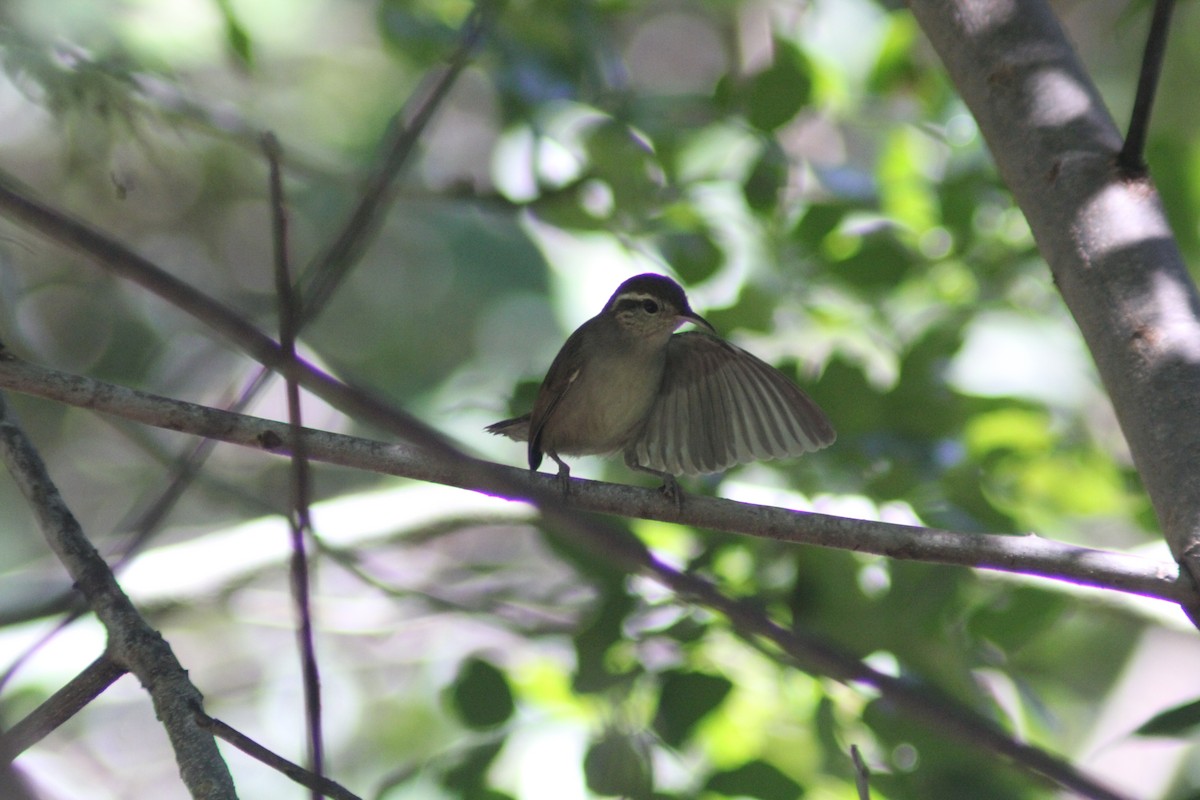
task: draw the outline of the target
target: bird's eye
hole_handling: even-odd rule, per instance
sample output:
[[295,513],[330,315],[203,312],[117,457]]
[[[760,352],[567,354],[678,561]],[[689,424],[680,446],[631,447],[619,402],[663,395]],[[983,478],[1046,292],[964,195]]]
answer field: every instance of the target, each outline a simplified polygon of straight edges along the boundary
[[651,314],[656,314],[659,310],[659,304],[653,300],[649,299],[643,300],[642,306],[645,311]]

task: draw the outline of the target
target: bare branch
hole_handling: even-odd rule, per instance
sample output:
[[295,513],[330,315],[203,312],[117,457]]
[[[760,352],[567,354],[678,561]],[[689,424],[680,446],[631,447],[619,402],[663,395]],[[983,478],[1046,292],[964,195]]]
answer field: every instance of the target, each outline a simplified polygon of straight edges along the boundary
[[[647,574],[685,598],[728,616],[734,632],[750,641],[761,638],[773,642],[799,667],[843,681],[859,681],[876,687],[887,700],[938,730],[1014,760],[1017,764],[1097,800],[1117,800],[1118,796],[1090,781],[1069,764],[1041,750],[1009,738],[991,722],[967,708],[875,670],[822,640],[780,627],[758,608],[728,597],[703,578],[673,570],[657,560],[640,540],[623,530],[579,514],[579,508],[701,525],[721,511],[738,520],[743,533],[757,534],[764,526],[781,534],[787,526],[801,539],[838,547],[837,536],[812,536],[821,524],[879,527],[876,535],[905,534],[900,552],[918,552],[923,529],[808,514],[701,497],[690,498],[682,512],[655,490],[575,480],[569,505],[556,491],[557,479],[480,461],[444,447],[421,448],[383,443],[305,429],[306,445],[311,458],[531,501],[541,509],[549,530],[627,572]],[[290,431],[288,426],[159,397],[74,376],[36,369],[0,351],[0,385],[79,405],[151,424],[284,454]],[[1115,555],[1053,543],[1062,557],[1042,574],[1057,576],[1060,570],[1079,582],[1099,585],[1094,567],[1078,568],[1092,557],[1122,559]],[[966,547],[968,540],[996,540],[1008,538],[939,533],[944,542],[960,535]],[[1159,587],[1169,592],[1175,582],[1159,578]],[[1150,581],[1135,581],[1155,597]]]
[[[292,589],[298,620],[297,636],[300,649],[307,725],[310,770],[319,778],[323,776],[324,762],[319,671],[316,654],[310,595],[310,578],[305,538],[311,531],[310,502],[311,482],[308,458],[301,433],[302,423],[299,388],[294,378],[290,375],[286,380],[288,415],[288,440],[291,451],[292,512],[288,518],[291,535],[292,556],[290,566]],[[268,161],[271,205],[273,218],[275,275],[279,309],[280,344],[287,358],[295,359],[301,311],[291,280],[288,255],[287,218],[280,165],[281,147],[272,133],[263,136],[263,148]],[[320,800],[318,791],[313,788],[313,800]]]
[[[691,495],[679,511],[656,491],[624,485],[574,479],[569,508],[679,523],[737,534],[871,553],[891,557],[1022,573],[1147,596],[1187,605],[1200,600],[1189,579],[1180,580],[1176,564],[1119,553],[1075,546],[1040,537],[963,533],[810,513]],[[0,387],[110,414],[162,428],[194,434],[285,455],[288,429],[285,424],[226,412],[47,369],[17,359],[0,351]],[[507,497],[540,501],[548,489],[558,502],[554,477],[466,458],[451,464],[419,448],[306,429],[305,440],[310,458],[323,462],[492,493],[502,480]],[[493,476],[484,486],[475,481],[485,472]]]
[[828,675],[843,682],[861,681],[878,689],[897,713],[923,722],[943,735],[954,737],[1013,760],[1029,770],[1046,777],[1090,800],[1129,800],[1125,796],[1095,782],[1071,765],[1033,746],[1009,737],[991,721],[978,717],[968,719],[952,700],[931,689],[919,686],[907,679],[883,674],[848,656],[830,644],[800,630],[783,628],[746,601],[729,597],[699,575],[678,571],[660,562],[647,552],[640,567],[679,595],[717,611],[731,621],[734,633],[746,640],[764,639],[774,644],[804,671]]
[[196,727],[191,709],[199,705],[202,697],[162,636],[145,621],[129,600],[63,500],[36,450],[7,414],[7,403],[0,395],[0,455],[29,504],[47,542],[69,573],[105,628],[109,638],[108,650],[113,660],[135,674],[150,695],[158,718],[162,721],[174,749],[182,778],[196,800],[235,800],[233,782],[212,737]]
[[195,713],[197,724],[255,759],[285,775],[297,783],[310,789],[316,797],[324,796],[337,800],[361,800],[361,798],[337,783],[325,777],[317,775],[282,757],[223,722],[209,716],[197,708]]
[[859,796],[859,800],[870,800],[870,795],[869,780],[870,772],[865,762],[857,745],[852,744],[850,748],[850,752],[854,768],[856,788]]
[[405,106],[392,118],[385,140],[384,152],[377,166],[365,181],[357,204],[335,239],[309,266],[300,282],[309,286],[304,298],[301,327],[319,315],[351,268],[357,262],[387,207],[385,200],[388,190],[409,159],[422,135],[468,63],[497,9],[496,0],[480,0],[462,25],[457,48],[450,56],[445,67],[426,90],[418,92]]
[[126,673],[125,669],[105,653],[0,737],[0,764],[7,764],[76,714],[117,680]]

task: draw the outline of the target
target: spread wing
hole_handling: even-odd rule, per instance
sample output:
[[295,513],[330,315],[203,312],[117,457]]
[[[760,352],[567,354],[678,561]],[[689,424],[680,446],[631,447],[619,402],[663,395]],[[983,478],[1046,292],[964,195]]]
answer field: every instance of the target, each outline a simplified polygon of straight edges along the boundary
[[638,464],[675,475],[720,472],[738,463],[795,456],[830,445],[836,436],[826,414],[782,372],[729,343],[697,331],[674,335],[668,346],[663,388],[632,451]]

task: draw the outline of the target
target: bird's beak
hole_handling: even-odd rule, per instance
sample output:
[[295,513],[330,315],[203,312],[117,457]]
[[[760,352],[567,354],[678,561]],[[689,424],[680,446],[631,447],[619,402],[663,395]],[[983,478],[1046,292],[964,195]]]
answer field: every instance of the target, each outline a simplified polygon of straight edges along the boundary
[[709,332],[716,333],[715,328],[706,320],[698,314],[688,309],[679,315],[682,320],[692,322],[699,326],[706,328]]

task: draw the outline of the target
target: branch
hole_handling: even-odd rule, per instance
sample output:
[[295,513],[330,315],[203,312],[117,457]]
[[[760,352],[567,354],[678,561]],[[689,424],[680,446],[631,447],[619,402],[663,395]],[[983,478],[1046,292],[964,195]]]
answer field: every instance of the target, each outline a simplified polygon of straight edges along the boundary
[[479,0],[459,31],[459,42],[440,75],[431,81],[428,90],[417,93],[405,106],[391,119],[383,153],[378,165],[365,182],[355,208],[332,243],[311,262],[300,284],[309,284],[299,325],[303,326],[320,314],[350,270],[358,260],[388,207],[384,201],[389,189],[415,149],[417,143],[471,58],[484,32],[499,9],[497,0]]
[[[1021,573],[1147,596],[1182,604],[1200,603],[1191,581],[1179,579],[1177,565],[1126,554],[1080,547],[1039,537],[963,533],[833,516],[690,495],[679,511],[656,491],[625,485],[573,479],[568,508],[685,524],[726,532],[908,559]],[[0,387],[161,427],[287,456],[288,424],[218,410],[48,369],[18,359],[0,349]],[[486,471],[504,482],[503,496],[534,501],[548,490],[558,499],[554,477],[466,458],[460,463],[449,463],[422,449],[304,428],[304,440],[309,458],[327,463],[497,494],[495,477],[481,487],[476,478]]]
[[[725,615],[737,635],[749,641],[764,639],[774,643],[790,662],[806,670],[844,682],[857,681],[876,688],[884,700],[933,728],[1015,761],[1020,766],[1095,800],[1121,800],[1120,796],[1095,783],[1067,763],[1039,749],[1012,739],[988,719],[916,684],[883,674],[818,638],[779,626],[759,608],[727,596],[701,576],[682,573],[658,561],[640,540],[625,531],[579,514],[578,509],[606,510],[637,516],[702,525],[713,510],[745,508],[737,518],[747,533],[775,524],[782,539],[784,521],[790,519],[796,541],[825,538],[811,535],[820,523],[881,526],[880,530],[923,535],[922,529],[804,514],[701,497],[690,498],[683,512],[656,491],[585,481],[572,481],[573,500],[568,504],[555,490],[558,478],[547,475],[530,476],[524,471],[483,462],[444,448],[414,448],[303,429],[309,457],[527,500],[541,508],[550,531],[630,574],[648,574],[680,596]],[[29,392],[53,399],[59,393],[66,402],[150,424],[284,454],[290,426],[163,398],[78,377],[40,370],[0,352],[0,385],[27,383]],[[1120,557],[1057,544],[1071,555],[1063,563],[1083,563],[1092,555]],[[1095,571],[1082,571],[1080,581],[1095,583]],[[1159,583],[1166,592],[1173,583],[1160,577]],[[965,540],[991,538],[957,534]],[[616,504],[626,511],[604,508]],[[834,546],[834,538],[820,543]]]
[[323,796],[339,800],[361,800],[361,798],[327,777],[315,774],[284,758],[220,720],[210,717],[198,708],[195,713],[197,724],[255,759],[288,777],[295,782],[312,790],[315,796]]
[[91,259],[118,276],[138,285],[197,319],[261,364],[295,380],[314,394],[361,423],[373,424],[418,445],[447,453],[448,442],[442,436],[410,415],[392,407],[366,391],[347,386],[299,358],[289,358],[279,344],[223,303],[197,290],[112,238],[63,212],[35,199],[20,189],[12,177],[0,172],[0,212]]
[[1010,738],[988,719],[966,717],[953,701],[936,692],[915,684],[905,677],[895,677],[878,672],[857,660],[851,659],[827,643],[800,630],[782,628],[748,602],[725,595],[709,582],[694,574],[680,572],[660,562],[647,553],[641,567],[677,594],[717,611],[731,621],[734,633],[751,643],[761,638],[774,644],[794,663],[807,672],[828,675],[844,683],[860,681],[878,689],[895,714],[920,721],[943,735],[966,741],[1016,762],[1026,769],[1046,777],[1090,800],[1130,800],[1125,796],[1096,783],[1069,764],[1031,745]]
[[[1200,420],[1200,301],[1150,180],[1129,180],[1115,162],[1123,141],[1052,12],[1042,0],[910,0],[909,5],[979,125],[1002,177],[1022,209],[1058,287],[1091,352],[1171,551],[1193,579],[1200,578]],[[1188,603],[1194,621],[1200,618],[1200,606]]]
[[[290,375],[285,382],[289,423],[287,440],[291,450],[291,512],[288,516],[292,550],[290,569],[292,593],[297,615],[297,632],[304,692],[310,769],[319,779],[324,777],[324,752],[320,682],[311,605],[311,583],[305,539],[312,530],[309,510],[311,491],[310,466],[300,431],[302,427],[300,388]],[[269,192],[273,218],[274,268],[279,314],[280,344],[287,358],[295,359],[300,313],[297,295],[292,286],[288,253],[287,218],[281,168],[281,147],[272,132],[263,135],[263,149],[269,166]],[[320,792],[313,788],[313,800],[320,800]]]
[[127,670],[105,653],[10,729],[0,736],[0,764],[7,764],[76,714],[123,675]]
[[1170,21],[1175,4],[1174,0],[1156,0],[1143,56],[1131,118],[1125,142],[1118,157],[1118,163],[1129,177],[1144,177],[1147,167],[1144,154],[1152,110],[1166,50]]
[[20,429],[8,418],[6,401],[0,395],[0,455],[30,505],[46,541],[69,573],[105,628],[109,639],[108,650],[114,661],[136,675],[151,697],[158,719],[162,721],[175,752],[182,779],[196,800],[236,800],[233,782],[211,735],[196,727],[191,708],[198,706],[202,698],[162,636],[144,620],[118,585],[110,569],[87,538],[48,475],[41,458]]

